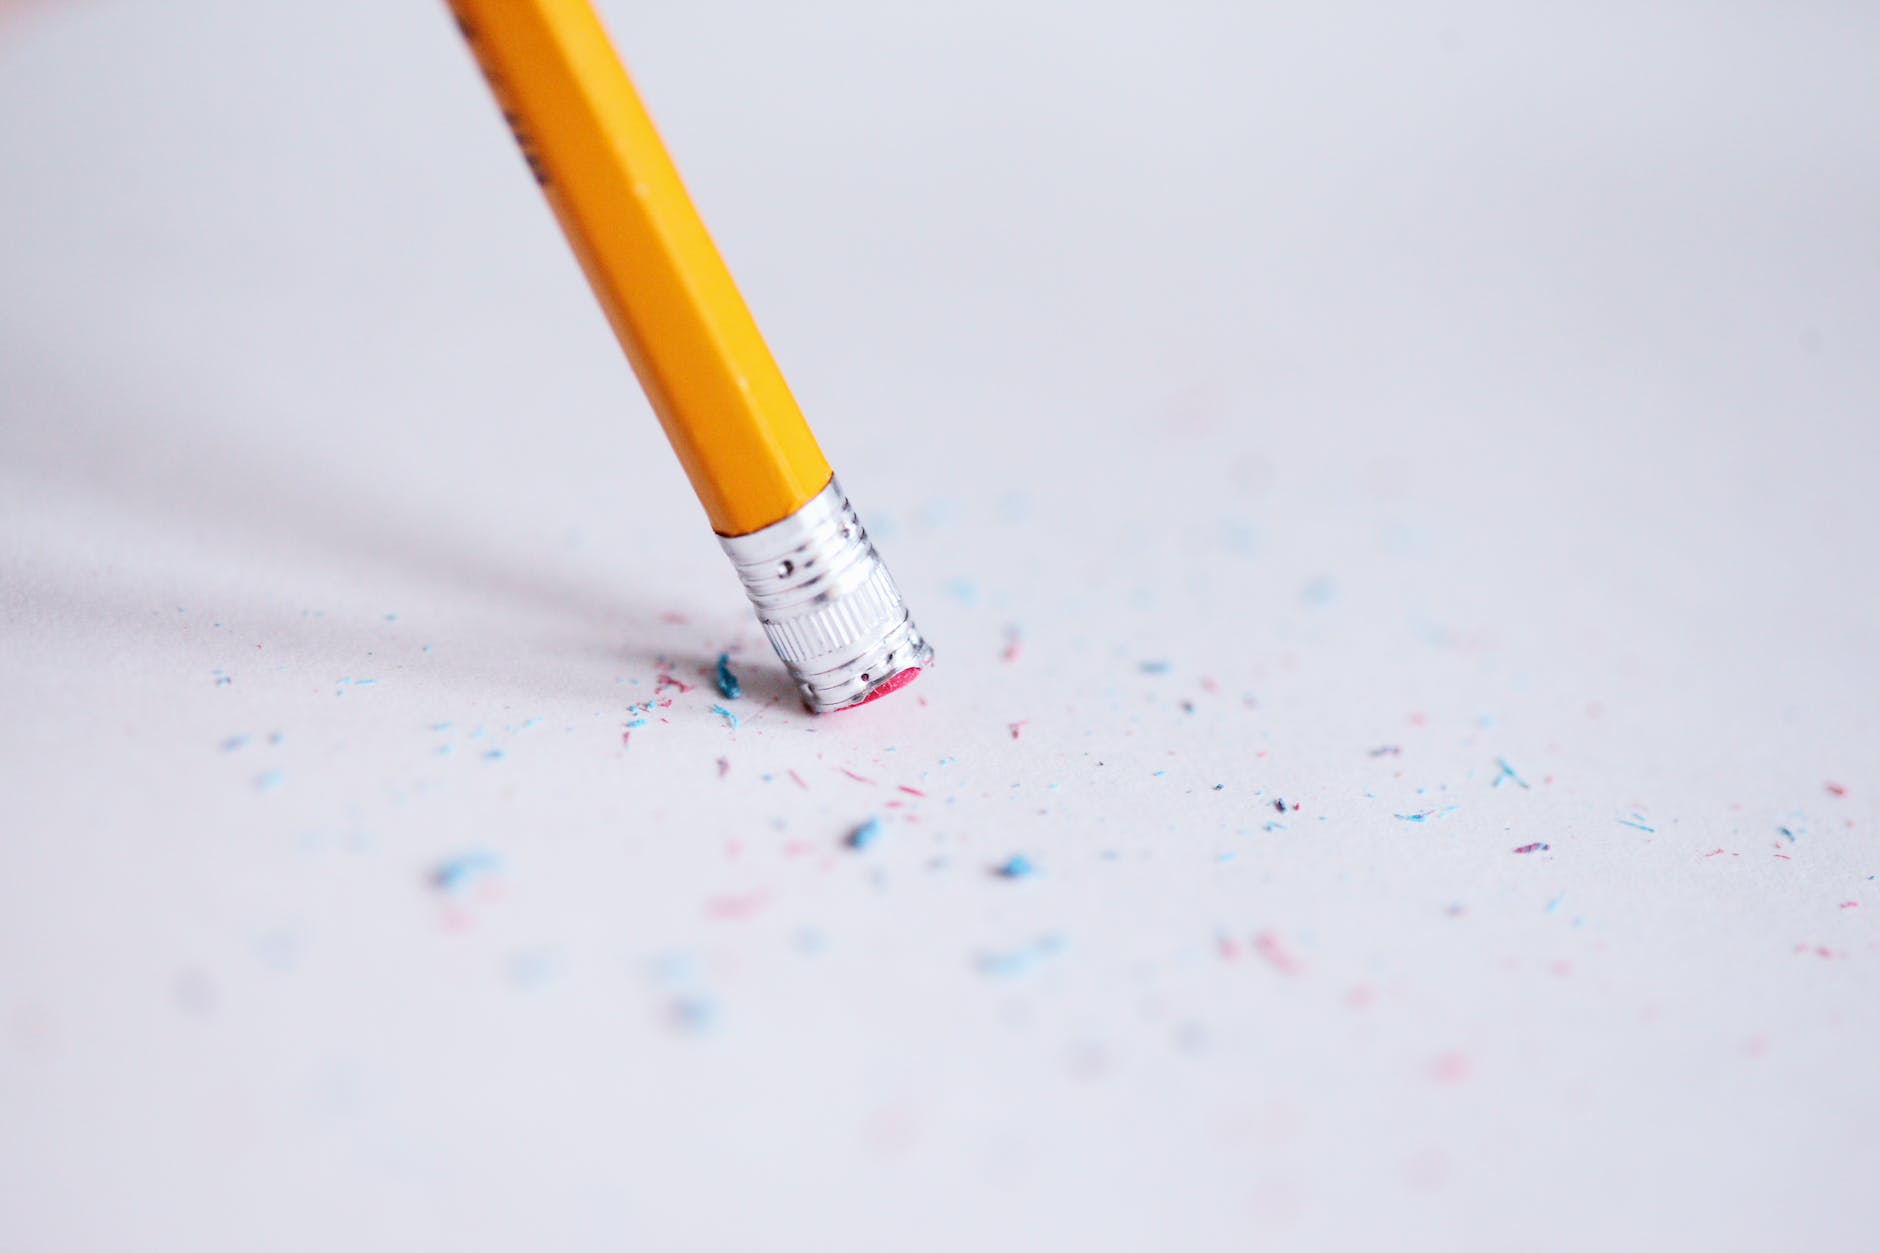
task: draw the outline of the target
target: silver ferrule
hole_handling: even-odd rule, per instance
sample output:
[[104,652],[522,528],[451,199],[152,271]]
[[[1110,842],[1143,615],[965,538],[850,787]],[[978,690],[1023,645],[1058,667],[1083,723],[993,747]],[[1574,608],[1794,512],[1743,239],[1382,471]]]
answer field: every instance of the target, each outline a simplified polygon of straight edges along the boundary
[[766,634],[812,713],[827,713],[859,704],[906,671],[931,665],[933,654],[912,620],[895,583],[834,477],[826,487],[794,514],[747,535],[718,537],[733,563]]

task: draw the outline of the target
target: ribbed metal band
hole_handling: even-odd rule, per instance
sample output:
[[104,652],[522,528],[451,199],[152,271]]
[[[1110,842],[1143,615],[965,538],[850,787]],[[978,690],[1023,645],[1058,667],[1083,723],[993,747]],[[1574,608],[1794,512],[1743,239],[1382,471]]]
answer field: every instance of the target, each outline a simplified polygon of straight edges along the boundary
[[751,534],[718,538],[733,563],[769,639],[812,712],[827,713],[857,704],[903,671],[932,664],[932,652],[916,628],[895,583],[834,477],[826,487],[793,515]]

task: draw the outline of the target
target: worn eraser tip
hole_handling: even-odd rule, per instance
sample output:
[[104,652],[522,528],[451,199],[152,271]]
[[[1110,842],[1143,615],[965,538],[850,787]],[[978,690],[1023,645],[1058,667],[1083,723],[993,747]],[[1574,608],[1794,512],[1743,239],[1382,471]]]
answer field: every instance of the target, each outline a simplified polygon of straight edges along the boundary
[[921,671],[920,667],[910,667],[895,674],[874,688],[864,698],[845,708],[857,708],[905,687],[917,678]]

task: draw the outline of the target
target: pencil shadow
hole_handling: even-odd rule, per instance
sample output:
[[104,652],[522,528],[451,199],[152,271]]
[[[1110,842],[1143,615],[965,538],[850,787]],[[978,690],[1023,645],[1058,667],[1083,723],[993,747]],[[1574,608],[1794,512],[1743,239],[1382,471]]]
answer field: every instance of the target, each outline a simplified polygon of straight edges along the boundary
[[[3,429],[7,474],[105,505],[153,530],[192,534],[230,533],[267,550],[269,561],[280,567],[308,564],[372,572],[379,581],[427,589],[491,610],[515,658],[500,675],[462,673],[458,680],[539,696],[556,693],[591,698],[623,673],[665,671],[708,686],[719,653],[702,645],[684,605],[653,605],[621,595],[614,587],[499,555],[365,491],[357,481],[321,481],[258,441],[171,424],[134,402],[101,406],[95,391],[36,377],[42,411],[58,417]],[[117,622],[151,608],[151,588],[133,572],[125,580],[101,580],[88,570],[33,587],[34,602],[72,622]],[[279,655],[355,645],[363,652],[386,645],[381,622],[348,623],[289,610],[271,614],[248,609],[246,626],[277,642]],[[752,696],[788,706],[796,700],[786,674],[753,661],[739,669]],[[678,523],[639,517],[640,534],[622,538],[651,545],[667,541],[656,529]]]

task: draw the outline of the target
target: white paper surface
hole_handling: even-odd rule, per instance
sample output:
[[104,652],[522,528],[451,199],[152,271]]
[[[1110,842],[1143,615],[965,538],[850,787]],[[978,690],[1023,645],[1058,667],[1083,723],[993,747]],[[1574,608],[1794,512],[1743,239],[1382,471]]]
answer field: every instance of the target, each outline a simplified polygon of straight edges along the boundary
[[[1880,548],[1875,15],[1854,6],[969,6],[605,6],[612,28],[806,410],[939,652],[939,669],[869,710],[817,721],[797,711],[683,480],[440,6],[171,0],[0,11],[0,1235],[15,1249],[1870,1248],[1880,1213],[1880,813]],[[701,673],[727,649],[746,692],[723,703]],[[883,835],[859,853],[843,837],[873,815]]]

